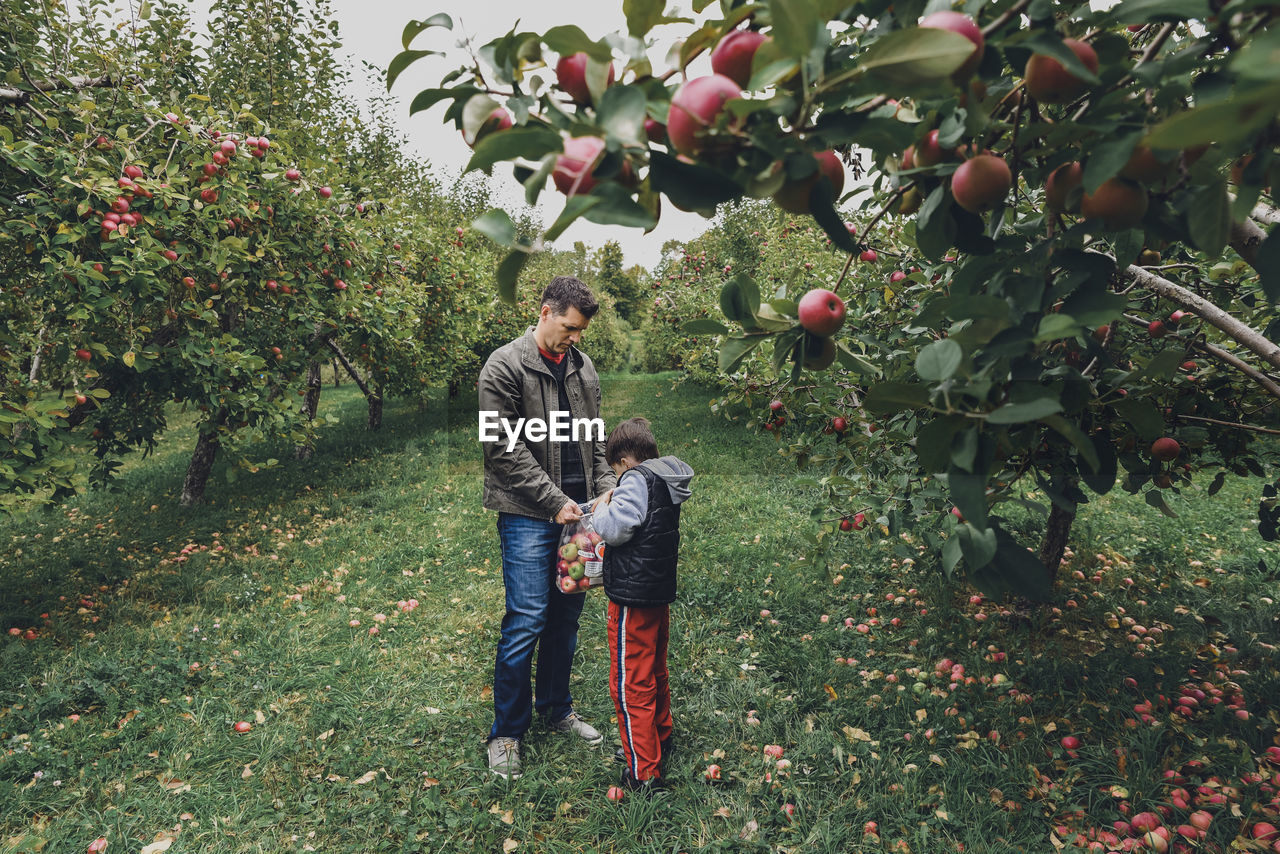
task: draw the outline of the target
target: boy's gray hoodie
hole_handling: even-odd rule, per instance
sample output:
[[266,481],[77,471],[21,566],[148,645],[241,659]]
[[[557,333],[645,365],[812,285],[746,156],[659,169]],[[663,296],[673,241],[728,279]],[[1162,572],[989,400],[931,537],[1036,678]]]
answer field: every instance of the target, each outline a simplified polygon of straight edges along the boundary
[[[624,473],[608,504],[602,504],[590,519],[594,528],[608,545],[620,545],[629,541],[644,521],[647,513],[649,496],[645,478],[641,476],[626,477]],[[639,463],[637,467],[643,467],[664,480],[669,490],[673,503],[678,505],[691,496],[689,484],[694,472],[690,466],[674,456],[665,456]],[[581,505],[584,512],[590,512],[591,501]]]

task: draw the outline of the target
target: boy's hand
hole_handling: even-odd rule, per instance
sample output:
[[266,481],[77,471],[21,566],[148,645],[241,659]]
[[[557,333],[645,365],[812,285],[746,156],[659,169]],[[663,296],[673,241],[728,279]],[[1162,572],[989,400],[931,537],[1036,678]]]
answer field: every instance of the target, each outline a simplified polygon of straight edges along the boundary
[[611,503],[611,498],[614,491],[612,488],[597,498],[592,507],[592,513],[596,512],[602,504],[607,505]]

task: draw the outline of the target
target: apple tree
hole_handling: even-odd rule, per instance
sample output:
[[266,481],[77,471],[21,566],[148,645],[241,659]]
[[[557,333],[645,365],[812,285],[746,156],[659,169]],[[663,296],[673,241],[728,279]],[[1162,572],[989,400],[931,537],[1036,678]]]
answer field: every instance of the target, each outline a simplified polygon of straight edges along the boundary
[[[499,290],[509,300],[527,257],[576,218],[650,229],[666,204],[711,216],[722,203],[757,197],[813,222],[851,262],[809,294],[743,273],[723,284],[719,327],[697,319],[699,333],[720,335],[720,369],[732,374],[758,351],[782,373],[780,404],[794,413],[794,445],[813,446],[837,416],[846,423],[833,450],[802,457],[827,469],[820,540],[856,511],[881,537],[917,529],[948,573],[963,571],[986,590],[1045,595],[1079,505],[1117,486],[1140,493],[1161,513],[1196,468],[1240,475],[1266,471],[1265,435],[1279,394],[1275,303],[1280,297],[1280,243],[1269,237],[1280,90],[1271,5],[1246,2],[1124,0],[1106,10],[1034,0],[969,4],[963,13],[923,0],[693,3],[696,20],[668,16],[663,0],[624,4],[628,31],[594,39],[570,23],[537,34],[517,29],[470,50],[466,64],[414,99],[411,111],[446,102],[446,115],[476,147],[468,168],[487,171],[506,161],[532,201],[550,181],[566,198],[563,213],[542,239],[520,240],[493,230],[507,254],[498,268]],[[439,15],[407,25],[388,82],[425,51],[414,46],[452,20]],[[1047,519],[1036,552],[1012,533],[1002,510],[1023,503]],[[845,175],[841,161],[865,171],[851,230],[839,212]],[[866,258],[895,290],[850,292],[852,262]],[[647,54],[659,26],[681,32],[662,69]],[[1276,534],[1274,490],[1262,502],[1262,534]],[[899,241],[912,257],[908,265],[875,250]],[[1026,500],[1031,484],[1048,504]]]

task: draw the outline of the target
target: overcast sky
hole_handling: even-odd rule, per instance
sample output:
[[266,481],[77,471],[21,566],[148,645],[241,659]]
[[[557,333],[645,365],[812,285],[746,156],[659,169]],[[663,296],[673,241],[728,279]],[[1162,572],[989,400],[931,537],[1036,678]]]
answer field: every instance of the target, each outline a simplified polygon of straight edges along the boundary
[[[443,76],[466,61],[466,54],[455,46],[464,32],[480,45],[507,32],[519,20],[521,30],[542,32],[555,25],[576,24],[594,39],[616,30],[626,31],[621,0],[601,0],[573,3],[544,0],[437,0],[425,3],[406,0],[331,0],[345,50],[356,63],[363,60],[384,68],[401,49],[401,36],[405,23],[444,11],[454,19],[454,33],[435,28],[419,35],[413,48],[447,51],[447,57],[426,57],[402,74],[391,94],[401,102],[398,111],[414,152],[431,163],[435,172],[442,177],[459,174],[472,153],[456,130],[442,119],[448,103],[440,103],[430,110],[409,118],[408,105],[419,90],[437,86]],[[690,239],[702,231],[709,221],[665,204],[658,227],[646,237],[640,229],[595,225],[579,219],[556,242],[558,248],[569,248],[578,239],[596,247],[611,238],[621,245],[627,262],[652,267],[658,259],[662,244],[669,239]],[[511,175],[509,164],[494,168],[495,186],[510,193],[503,201],[514,207],[523,204],[523,189]],[[563,197],[548,185],[539,205],[548,226],[563,206]],[[665,54],[670,38],[649,53],[658,68]],[[660,40],[664,29],[674,35],[679,27],[664,27],[654,32]],[[377,87],[370,81],[370,93]]]

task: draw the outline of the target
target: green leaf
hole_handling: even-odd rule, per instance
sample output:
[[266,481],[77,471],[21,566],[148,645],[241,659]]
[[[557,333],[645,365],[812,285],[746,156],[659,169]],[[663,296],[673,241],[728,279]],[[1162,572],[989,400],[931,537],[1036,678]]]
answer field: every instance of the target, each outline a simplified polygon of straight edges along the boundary
[[646,229],[652,229],[656,223],[653,214],[631,197],[630,191],[615,183],[604,183],[596,186],[591,193],[591,197],[600,200],[597,204],[584,211],[583,218],[599,225],[616,225]]
[[529,253],[520,250],[516,250],[509,253],[499,265],[496,275],[496,279],[501,299],[508,304],[514,304],[516,300],[516,290],[519,276],[530,257]]
[[1274,119],[1280,107],[1280,82],[1232,96],[1225,101],[1198,106],[1170,118],[1155,127],[1144,141],[1149,147],[1169,150],[1182,149],[1213,143],[1231,144],[1245,140]]
[[1146,440],[1153,441],[1163,435],[1165,426],[1164,421],[1154,404],[1148,400],[1126,399],[1116,402],[1113,406],[1117,413],[1134,428],[1139,435]]
[[974,44],[963,35],[942,29],[912,27],[891,32],[875,41],[860,57],[857,67],[871,74],[879,86],[895,90],[946,81],[973,54]]
[[409,111],[410,115],[426,110],[443,100],[467,98],[482,92],[477,87],[462,86],[455,88],[431,88],[420,91],[415,97],[411,103]]
[[621,85],[609,87],[603,94],[599,102],[598,122],[607,134],[626,144],[639,146],[644,144],[646,136],[644,126],[646,115],[646,94],[639,86]]
[[929,195],[923,203],[916,222],[916,242],[919,249],[928,259],[936,261],[941,259],[946,252],[954,243],[957,227],[950,210],[951,199],[944,185],[939,185]]
[[917,457],[922,470],[926,472],[944,472],[948,469],[950,461],[950,449],[953,436],[964,427],[967,419],[959,415],[937,417],[919,429],[916,440]]
[[549,153],[563,151],[563,145],[559,133],[543,125],[527,125],[510,128],[500,133],[492,133],[485,136],[477,143],[473,154],[464,171],[480,170],[488,173],[496,162],[521,158],[539,160]]
[[499,106],[498,102],[486,94],[481,93],[469,97],[462,108],[462,129],[465,140],[469,143],[474,142],[482,126]]
[[1082,326],[1073,316],[1063,313],[1045,315],[1040,321],[1037,332],[1033,340],[1037,343],[1075,336]]
[[1280,29],[1273,28],[1256,34],[1248,44],[1235,53],[1229,65],[1231,71],[1243,78],[1266,81],[1280,81]]
[[1095,445],[1077,424],[1059,415],[1049,415],[1040,419],[1073,444],[1092,472],[1097,472],[1101,465]]
[[826,176],[822,176],[810,190],[810,214],[819,225],[835,247],[847,253],[853,253],[860,250],[844,221],[834,207],[834,188]]
[[608,45],[601,41],[592,41],[577,25],[563,25],[550,28],[543,36],[543,42],[554,51],[563,57],[582,52],[598,62],[607,64],[612,58],[612,53]]
[[773,26],[772,35],[775,45],[782,55],[797,60],[804,59],[816,43],[818,36],[818,28],[825,25],[825,21],[819,19],[817,6],[810,0],[771,0],[769,6]]
[[1173,518],[1178,518],[1177,514],[1168,506],[1160,490],[1156,489],[1150,489],[1144,494],[1144,499],[1147,504],[1160,510],[1166,517]]
[[1262,242],[1257,251],[1257,267],[1260,285],[1268,300],[1273,304],[1280,303],[1280,230],[1273,229],[1269,236]]
[[750,338],[730,338],[725,341],[720,350],[718,359],[720,370],[726,373],[732,373],[749,354],[753,350],[764,340],[764,336],[754,336]]
[[504,248],[512,248],[515,244],[516,228],[505,210],[495,209],[490,211],[473,221],[472,226],[476,230],[490,238],[493,242]]
[[710,318],[697,318],[683,323],[681,328],[686,332],[693,334],[712,334],[723,335],[728,334],[729,330],[726,326],[715,320]]
[[553,241],[559,237],[570,224],[590,209],[602,201],[600,197],[592,195],[575,195],[567,200],[563,211],[543,237],[549,242]]
[[627,23],[629,35],[642,39],[653,27],[662,22],[665,0],[623,0],[623,10]]
[[899,411],[927,406],[929,401],[928,387],[922,385],[897,382],[883,382],[872,385],[864,399],[865,409],[878,414],[891,414]]
[[979,528],[987,528],[988,506],[986,496],[986,474],[972,474],[961,472],[953,468],[948,476],[948,492],[953,502],[968,522]]
[[843,341],[837,341],[837,359],[843,368],[867,376],[874,377],[880,374],[880,370],[860,355],[853,352]]
[[953,535],[957,540],[967,566],[970,570],[977,570],[989,564],[996,554],[997,548],[997,535],[995,530],[991,528],[980,529],[967,522],[958,524]]
[[989,413],[987,420],[989,424],[1015,424],[1036,421],[1062,411],[1061,401],[1055,397],[1043,397],[1031,401],[1006,404]]
[[424,57],[443,54],[439,51],[421,50],[414,51],[406,50],[397,55],[391,62],[387,71],[387,91],[391,89],[399,75],[411,64]]
[[1051,574],[1035,554],[1019,544],[1002,529],[997,529],[998,548],[987,572],[973,581],[985,590],[982,579],[988,575],[996,577],[1007,590],[1034,601],[1041,602],[1048,600],[1052,594]]
[[741,197],[743,191],[741,186],[721,172],[696,164],[684,163],[667,154],[651,150],[649,179],[654,189],[666,195],[677,208],[695,211],[709,217],[713,215],[718,204]]
[[152,10],[152,5],[150,0],[144,0],[140,6],[137,15],[140,20],[148,20],[151,18]]
[[1218,257],[1226,245],[1230,235],[1231,223],[1231,202],[1225,180],[1219,179],[1211,184],[1198,188],[1193,195],[1193,200],[1187,211],[1187,222],[1192,244],[1212,258]]
[[448,30],[452,30],[453,22],[450,16],[442,12],[422,21],[410,21],[405,27],[402,33],[402,46],[405,51],[409,50],[412,41],[422,32],[431,27],[441,27]]
[[1110,11],[1110,18],[1121,24],[1143,24],[1153,22],[1178,22],[1184,20],[1203,21],[1212,14],[1207,0],[1125,0]]
[[963,350],[959,344],[948,338],[932,342],[920,350],[915,361],[915,369],[920,378],[927,381],[938,382],[950,379],[963,361]]
[[1118,471],[1118,459],[1109,433],[1104,432],[1090,438],[1098,460],[1097,472],[1090,472],[1080,469],[1082,481],[1097,494],[1101,495],[1109,492],[1116,482]]
[[755,326],[754,316],[760,307],[760,297],[758,285],[749,275],[739,273],[726,282],[720,293],[720,305],[725,317],[732,321],[740,323],[750,328]]
[[1117,175],[1126,164],[1132,153],[1135,146],[1145,133],[1142,129],[1125,133],[1114,134],[1093,148],[1084,169],[1083,177],[1084,191],[1092,194],[1107,180]]

